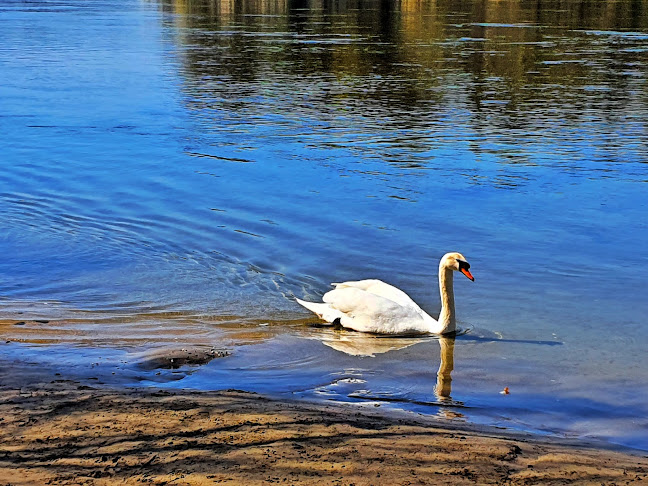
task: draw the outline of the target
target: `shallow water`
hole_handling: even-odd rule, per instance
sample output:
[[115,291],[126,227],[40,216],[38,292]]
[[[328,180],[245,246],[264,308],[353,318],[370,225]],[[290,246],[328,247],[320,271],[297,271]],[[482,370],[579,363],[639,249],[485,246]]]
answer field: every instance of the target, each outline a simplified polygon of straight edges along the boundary
[[[390,8],[383,2],[179,2],[5,1],[0,7],[0,127],[3,133],[0,181],[0,327],[6,356],[92,375],[105,368],[100,380],[131,384],[153,383],[206,389],[239,388],[313,399],[331,399],[394,407],[460,420],[576,437],[591,437],[648,450],[648,389],[646,272],[648,268],[648,6],[632,1],[495,2],[403,2]],[[376,276],[400,286],[434,315],[440,307],[435,273],[440,255],[452,249],[468,256],[477,281],[454,280],[460,325],[467,330],[453,344],[450,397],[434,393],[443,356],[438,339],[382,340],[310,326],[313,321],[291,298],[317,299],[332,281]],[[130,366],[129,356],[150,345],[205,344],[233,352],[198,368],[146,374]]]

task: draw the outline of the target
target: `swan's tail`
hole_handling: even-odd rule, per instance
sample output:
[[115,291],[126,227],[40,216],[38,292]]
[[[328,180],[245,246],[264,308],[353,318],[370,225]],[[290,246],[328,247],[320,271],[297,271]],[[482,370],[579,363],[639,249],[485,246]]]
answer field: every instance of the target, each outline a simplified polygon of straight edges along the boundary
[[331,307],[330,304],[324,303],[316,303],[304,301],[297,298],[295,300],[301,305],[317,315],[322,319],[327,322],[331,323],[337,319],[343,318],[343,313],[338,310]]

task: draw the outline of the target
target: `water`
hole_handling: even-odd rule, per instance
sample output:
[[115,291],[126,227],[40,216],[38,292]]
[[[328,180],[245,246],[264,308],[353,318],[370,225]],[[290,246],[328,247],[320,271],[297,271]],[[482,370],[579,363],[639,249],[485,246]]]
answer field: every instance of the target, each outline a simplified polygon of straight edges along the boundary
[[[450,420],[487,424],[554,435],[593,438],[648,450],[647,362],[644,349],[648,340],[646,284],[648,265],[648,6],[633,1],[491,2],[271,2],[37,1],[5,1],[0,8],[0,128],[2,132],[0,186],[0,324],[3,356],[112,383],[218,389],[232,387],[306,399],[337,400],[405,409]],[[380,339],[320,328],[291,298],[317,299],[333,281],[376,276],[404,289],[434,315],[440,307],[435,273],[441,254],[460,250],[470,261],[476,281],[454,280],[460,326],[466,331],[450,345],[431,337],[416,340]],[[203,366],[155,372],[138,369],[131,357],[152,345],[209,345],[233,353]]]

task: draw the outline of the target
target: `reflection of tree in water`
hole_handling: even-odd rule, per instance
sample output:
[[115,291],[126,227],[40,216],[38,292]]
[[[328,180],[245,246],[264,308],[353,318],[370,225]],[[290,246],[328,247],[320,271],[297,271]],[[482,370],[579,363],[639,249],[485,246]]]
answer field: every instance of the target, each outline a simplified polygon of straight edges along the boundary
[[[557,145],[570,144],[581,134],[584,139],[608,137],[598,152],[605,161],[617,161],[616,147],[623,145],[623,136],[633,127],[617,113],[632,114],[635,125],[648,126],[645,111],[646,96],[648,8],[643,2],[593,0],[469,2],[431,1],[291,1],[177,0],[162,7],[177,14],[172,21],[178,27],[191,108],[204,112],[223,110],[250,119],[272,113],[296,122],[307,120],[320,123],[324,129],[348,130],[348,126],[364,126],[373,135],[364,141],[362,132],[340,137],[340,144],[366,147],[380,136],[382,145],[376,156],[397,163],[406,158],[399,150],[405,150],[409,159],[424,165],[429,150],[442,139],[457,137],[456,128],[466,131],[471,150],[476,154],[496,154],[502,163],[530,163],[524,151],[514,148],[521,143],[542,143],[549,134]],[[593,120],[608,123],[608,132],[596,137],[573,128]],[[566,147],[564,155],[572,158],[573,151]],[[645,33],[641,35],[623,34],[631,30]],[[484,145],[482,138],[496,141]]]
[[[214,0],[164,3],[166,9],[182,14],[175,21],[195,31],[186,40],[204,47],[235,48],[246,55],[226,59],[249,69],[237,69],[236,73],[260,74],[263,69],[288,69],[299,75],[312,74],[360,75],[375,74],[400,76],[400,81],[415,81],[417,77],[428,86],[434,77],[429,71],[442,74],[444,69],[460,67],[468,73],[504,76],[514,83],[531,76],[530,69],[539,58],[551,52],[558,37],[572,43],[581,34],[571,29],[618,31],[648,29],[648,7],[639,2],[576,1],[530,2],[511,1],[493,2],[446,2],[422,1],[382,2],[378,1],[308,2],[301,0],[275,2],[255,1]],[[204,61],[219,53],[191,49],[188,57]],[[562,66],[577,78],[587,71],[587,66]],[[546,74],[563,83],[565,72],[559,69]],[[197,62],[190,65],[199,72],[210,71],[209,64]],[[255,34],[276,34],[268,39],[258,38]],[[452,55],[460,42],[461,56]],[[277,62],[276,66],[266,66],[267,61]],[[295,35],[311,36],[300,40]],[[308,42],[318,39],[327,43]],[[287,66],[281,60],[294,62]],[[210,35],[220,31],[225,35]],[[233,67],[219,64],[224,69]]]

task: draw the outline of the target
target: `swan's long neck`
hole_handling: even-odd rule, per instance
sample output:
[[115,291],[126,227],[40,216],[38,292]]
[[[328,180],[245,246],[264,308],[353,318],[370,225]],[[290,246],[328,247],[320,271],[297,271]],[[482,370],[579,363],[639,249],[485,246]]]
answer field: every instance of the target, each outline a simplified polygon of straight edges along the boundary
[[452,332],[456,330],[455,311],[453,285],[453,271],[445,266],[439,266],[439,282],[441,301],[441,309],[438,320],[439,330],[436,332],[443,334]]

